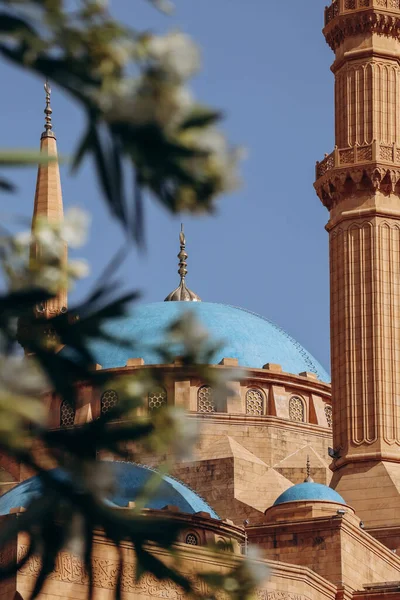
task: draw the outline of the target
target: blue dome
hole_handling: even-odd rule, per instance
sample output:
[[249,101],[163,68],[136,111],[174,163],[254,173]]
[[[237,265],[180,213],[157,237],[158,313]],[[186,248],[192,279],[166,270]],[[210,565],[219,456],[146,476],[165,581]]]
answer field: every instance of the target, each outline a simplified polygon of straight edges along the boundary
[[[210,334],[213,340],[222,343],[221,348],[215,354],[213,361],[216,365],[223,358],[237,358],[241,367],[261,368],[267,363],[280,364],[285,372],[296,374],[306,371],[316,374],[321,381],[329,382],[330,378],[328,374],[315,358],[287,333],[267,319],[242,309],[215,303],[162,302],[137,306],[130,316],[108,322],[104,328],[109,334],[135,343],[135,350],[118,345],[98,341],[92,347],[98,363],[104,368],[123,367],[129,358],[143,358],[146,364],[157,364],[163,361],[151,347],[162,342],[166,328],[184,312],[192,311]],[[175,351],[176,356],[182,355],[182,351],[178,346]]]
[[344,505],[346,504],[343,498],[333,489],[325,485],[313,482],[303,482],[305,483],[298,484],[291,487],[281,494],[274,503],[274,506],[289,502],[303,501],[307,500],[314,501],[324,501],[340,503]]
[[[199,512],[208,512],[212,518],[220,519],[214,510],[196,493],[174,478],[164,475],[161,482],[153,496],[147,503],[145,508],[156,509],[161,509],[168,505],[176,506],[184,513],[193,514]],[[116,491],[107,503],[115,506],[126,507],[130,501],[134,501],[151,475],[157,471],[137,464],[121,462],[109,462],[115,474],[116,485]],[[41,495],[42,485],[38,476],[34,476],[18,485],[7,493],[0,497],[0,515],[7,515],[12,508],[27,507],[30,501]],[[54,470],[59,478],[66,478],[65,473],[58,469]]]

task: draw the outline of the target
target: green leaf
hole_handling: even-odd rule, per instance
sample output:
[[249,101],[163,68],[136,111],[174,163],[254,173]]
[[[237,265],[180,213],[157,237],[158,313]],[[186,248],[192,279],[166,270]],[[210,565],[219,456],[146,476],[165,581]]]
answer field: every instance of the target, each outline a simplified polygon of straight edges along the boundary
[[0,178],[0,190],[4,191],[5,192],[13,192],[16,190],[16,186],[9,181],[3,178]]
[[193,111],[180,125],[180,129],[183,130],[194,128],[203,128],[214,124],[223,118],[222,112],[218,111],[213,111],[206,109],[202,108],[198,108]]
[[17,167],[30,166],[40,164],[47,164],[51,162],[61,162],[60,157],[52,156],[38,151],[30,150],[0,150],[0,165],[7,167]]

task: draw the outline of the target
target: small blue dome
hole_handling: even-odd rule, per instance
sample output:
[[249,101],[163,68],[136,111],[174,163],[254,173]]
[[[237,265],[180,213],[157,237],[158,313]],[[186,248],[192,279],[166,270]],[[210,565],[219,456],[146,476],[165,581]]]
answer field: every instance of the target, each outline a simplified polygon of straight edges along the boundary
[[275,506],[289,502],[304,501],[308,500],[313,501],[324,501],[340,503],[344,505],[346,504],[343,498],[333,489],[325,485],[313,482],[305,482],[293,486],[289,488],[278,497],[273,506]]
[[[179,507],[181,512],[191,514],[199,512],[208,512],[212,518],[220,519],[214,510],[197,494],[182,483],[172,477],[164,475],[155,493],[147,503],[145,508],[156,509],[161,509],[168,505]],[[134,501],[151,475],[157,471],[140,465],[123,462],[109,462],[115,474],[115,485],[116,491],[107,503],[119,507],[126,507],[130,501]],[[42,486],[39,476],[34,476],[18,485],[7,493],[0,497],[0,515],[7,515],[12,508],[25,507],[36,497],[41,496]],[[60,469],[54,470],[60,479],[67,477]]]
[[[96,342],[92,347],[97,362],[104,368],[124,367],[128,359],[134,357],[143,358],[146,364],[157,364],[163,361],[152,348],[163,341],[166,328],[185,312],[192,311],[201,323],[207,330],[214,341],[221,342],[221,347],[212,359],[215,365],[224,358],[237,358],[241,367],[261,368],[267,363],[280,364],[285,372],[296,374],[306,371],[316,374],[321,381],[330,382],[329,375],[316,359],[288,334],[269,320],[245,310],[222,304],[199,302],[162,302],[136,306],[130,316],[107,323],[104,329],[111,335],[134,343],[134,351],[121,345],[101,342]],[[177,357],[183,352],[181,348],[173,349]]]

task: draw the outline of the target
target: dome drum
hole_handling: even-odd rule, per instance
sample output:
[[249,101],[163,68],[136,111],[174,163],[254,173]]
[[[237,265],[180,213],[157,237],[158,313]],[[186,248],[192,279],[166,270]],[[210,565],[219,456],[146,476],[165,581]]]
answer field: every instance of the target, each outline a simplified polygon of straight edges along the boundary
[[183,526],[178,538],[178,543],[186,545],[199,546],[197,547],[215,546],[226,549],[234,554],[241,554],[241,549],[245,540],[245,536],[243,528],[235,525],[229,520],[219,520],[211,517],[209,513],[202,511],[192,514],[187,514],[183,513],[175,506],[166,506],[160,511],[147,508],[146,512],[154,519],[158,518],[163,519],[168,515],[168,518],[179,522]]
[[[315,425],[327,429],[331,427],[331,398],[329,386],[312,378],[264,369],[254,369],[243,371],[239,380],[234,381],[230,384],[234,394],[217,403],[211,387],[199,379],[195,371],[179,365],[160,365],[155,367],[163,372],[162,377],[165,385],[150,390],[143,400],[143,405],[139,410],[142,415],[168,405],[183,407],[190,413],[212,418],[216,415],[225,414],[241,415],[244,420],[274,417],[301,426]],[[51,398],[50,418],[53,427],[66,426],[72,419],[75,425],[83,424],[88,420],[97,418],[116,403],[118,394],[111,389],[96,391],[83,384],[74,416],[68,414],[69,420],[65,421],[65,411],[58,397]],[[128,367],[115,370],[116,377],[132,376],[132,369],[147,368],[141,364],[134,367]],[[237,366],[224,364],[209,367],[217,369],[237,369]],[[231,364],[235,359],[224,359]]]

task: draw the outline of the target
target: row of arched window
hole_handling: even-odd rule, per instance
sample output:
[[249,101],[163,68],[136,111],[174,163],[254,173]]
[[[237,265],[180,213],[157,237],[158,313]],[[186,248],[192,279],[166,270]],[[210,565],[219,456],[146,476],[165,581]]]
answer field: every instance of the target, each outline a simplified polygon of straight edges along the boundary
[[[167,404],[167,393],[165,389],[161,387],[157,387],[148,396],[148,407],[150,411],[160,408]],[[118,403],[118,393],[114,390],[110,389],[105,391],[102,395],[100,401],[100,411],[102,415],[106,414],[112,410]],[[69,427],[74,424],[75,416],[75,410],[68,401],[63,401],[60,408],[60,427]]]
[[[200,539],[198,534],[192,531],[189,531],[185,536],[185,543],[189,545],[195,545],[193,546],[201,545]],[[223,539],[219,539],[216,544],[219,549],[224,551],[232,549],[230,543]]]
[[[263,392],[257,388],[251,388],[246,392],[245,405],[247,415],[261,416],[265,414],[265,397]],[[198,390],[197,399],[197,411],[200,413],[211,413],[216,412],[216,408],[213,390],[210,386],[203,386]],[[289,417],[292,421],[305,422],[306,418],[305,403],[299,396],[292,396],[289,401]]]
[[[246,414],[251,415],[260,416],[265,414],[265,397],[263,392],[257,388],[252,388],[246,391],[245,403],[246,409]],[[217,410],[214,391],[210,386],[204,385],[199,388],[197,394],[197,411],[200,413],[215,413]],[[289,401],[289,416],[290,420],[298,422],[306,422],[306,413],[304,400],[298,396],[292,396]],[[158,409],[167,404],[167,391],[162,387],[158,387],[148,394],[148,409],[151,411]],[[105,414],[112,410],[118,403],[118,395],[116,391],[110,389],[105,391],[102,395],[100,401],[100,408],[101,414]],[[64,401],[61,405],[60,414],[60,426],[67,427],[74,425],[75,414],[75,410],[68,402]],[[325,405],[325,414],[329,428],[332,427],[332,407],[329,405]]]

